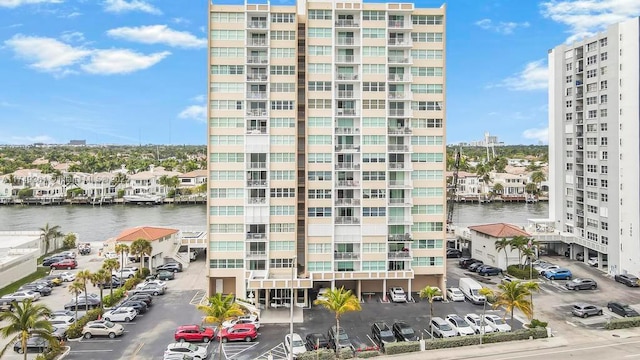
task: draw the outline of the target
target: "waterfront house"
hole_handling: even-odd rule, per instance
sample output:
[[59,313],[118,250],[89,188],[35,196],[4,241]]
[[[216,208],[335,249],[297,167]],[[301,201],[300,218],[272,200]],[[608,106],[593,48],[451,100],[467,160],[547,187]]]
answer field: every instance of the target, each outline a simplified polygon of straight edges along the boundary
[[127,195],[152,195],[167,196],[169,189],[159,183],[162,176],[172,177],[182,175],[178,172],[165,170],[163,167],[156,167],[150,164],[150,169],[147,171],[143,171],[129,176],[129,183],[125,190]]
[[180,187],[194,187],[202,184],[207,182],[208,173],[206,169],[202,170],[196,170],[179,175],[178,176],[180,183]]
[[505,257],[505,250],[497,251],[495,246],[495,242],[504,238],[510,240],[517,236],[522,236],[528,238],[532,236],[518,226],[505,223],[495,223],[473,226],[469,227],[471,243],[471,256],[482,261],[486,264],[498,267],[506,271],[507,265],[518,264],[520,260],[518,259],[519,255],[518,251],[507,247]]
[[495,173],[492,173],[492,182],[495,186],[495,184],[499,183],[503,186],[502,195],[503,199],[511,197],[521,197],[525,196],[525,187],[528,180],[528,175],[524,174]]

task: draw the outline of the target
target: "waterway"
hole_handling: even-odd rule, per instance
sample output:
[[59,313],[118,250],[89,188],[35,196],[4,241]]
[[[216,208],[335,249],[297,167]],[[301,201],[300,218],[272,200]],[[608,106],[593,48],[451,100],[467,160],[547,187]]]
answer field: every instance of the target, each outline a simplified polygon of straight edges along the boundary
[[[77,232],[80,241],[101,242],[116,236],[124,229],[137,226],[164,226],[178,228],[182,230],[206,231],[206,205],[170,205],[142,206],[122,205],[98,206],[71,205],[65,206],[16,206],[0,206],[0,231],[36,231],[47,223],[60,226],[62,232]],[[514,203],[467,204],[463,203],[455,204],[453,221],[456,226],[466,226],[498,222],[505,222],[517,225],[525,225],[528,219],[548,218],[548,202],[534,204]]]

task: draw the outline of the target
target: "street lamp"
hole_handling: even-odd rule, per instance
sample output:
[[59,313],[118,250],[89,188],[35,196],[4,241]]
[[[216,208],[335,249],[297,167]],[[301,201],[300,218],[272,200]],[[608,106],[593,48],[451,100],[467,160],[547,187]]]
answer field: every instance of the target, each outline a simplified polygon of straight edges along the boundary
[[290,306],[290,316],[289,343],[290,345],[288,357],[289,360],[293,360],[293,332],[294,310],[294,282],[297,264],[297,257],[294,255],[292,265],[291,284],[290,288],[291,292],[290,297],[291,295]]

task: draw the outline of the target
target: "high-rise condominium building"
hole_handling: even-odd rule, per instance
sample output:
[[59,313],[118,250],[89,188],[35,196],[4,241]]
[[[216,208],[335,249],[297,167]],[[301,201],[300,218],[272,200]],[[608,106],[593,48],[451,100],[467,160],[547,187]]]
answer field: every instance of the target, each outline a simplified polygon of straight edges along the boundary
[[389,288],[399,286],[413,293],[429,284],[443,288],[445,271],[445,8],[418,9],[411,3],[365,3],[354,0],[311,0],[298,2],[297,6],[272,6],[268,4],[210,5],[209,110],[209,187],[208,222],[210,235],[209,274],[211,293],[233,293],[242,298],[253,298],[268,307],[289,304],[293,287],[296,302],[310,304],[313,289],[345,286],[359,296],[369,293],[387,293]]
[[586,260],[595,257],[600,268],[608,264],[608,271],[613,274],[631,273],[640,276],[640,186],[639,182],[640,156],[640,132],[639,17],[609,27],[606,31],[570,45],[560,45],[549,52],[549,89],[550,175],[550,218],[562,235],[562,240],[568,247],[573,258],[581,252]]

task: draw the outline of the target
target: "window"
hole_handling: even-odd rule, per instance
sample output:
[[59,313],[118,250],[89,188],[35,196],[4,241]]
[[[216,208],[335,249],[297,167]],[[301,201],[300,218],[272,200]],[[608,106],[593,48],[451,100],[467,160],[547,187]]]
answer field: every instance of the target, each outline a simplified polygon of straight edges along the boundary
[[412,232],[421,232],[442,231],[443,229],[443,223],[441,222],[417,222],[412,225]]
[[572,100],[568,100],[566,101],[565,102],[565,107],[567,108],[571,108],[572,106]]
[[241,259],[214,259],[210,260],[210,268],[243,268],[243,260]]
[[365,271],[385,271],[387,270],[385,266],[386,261],[363,261],[362,264],[362,270]]
[[362,100],[362,108],[365,109],[385,109],[386,107],[386,101],[384,100]]
[[597,90],[597,84],[595,83],[590,83],[588,84],[587,85],[587,92],[592,92]]
[[294,48],[271,48],[271,55],[270,53],[271,58],[293,58],[296,56]]
[[587,172],[592,173],[596,173],[597,171],[597,165],[587,165]]
[[593,70],[588,70],[586,74],[586,77],[589,78],[593,78],[597,76],[597,70],[595,69],[591,69]]
[[608,152],[606,151],[602,151],[601,154],[601,160],[608,160]]
[[274,23],[294,23],[295,21],[295,14],[293,13],[272,13],[271,16],[271,22]]
[[330,207],[309,207],[308,210],[308,217],[331,217],[332,213],[332,208]]
[[413,76],[424,77],[428,77],[443,76],[443,68],[441,67],[411,67],[411,72]]
[[386,72],[386,66],[383,64],[364,64],[363,67],[363,74],[385,74]]
[[270,69],[270,74],[273,75],[295,75],[295,66],[281,66],[277,65],[279,66],[271,66]]
[[212,65],[211,68],[211,74],[232,75],[240,75],[244,74],[244,66],[240,65]]
[[308,199],[331,199],[331,189],[308,189]]
[[362,175],[363,181],[382,181],[386,180],[386,172],[380,171],[363,171]]
[[270,87],[270,92],[295,92],[296,88],[295,83],[272,83]]
[[568,83],[572,83],[572,75],[568,75],[570,76],[565,76],[567,77],[565,79],[566,83],[570,84]]
[[227,100],[212,100],[210,104],[211,109],[216,110],[242,110],[243,108],[243,101]]
[[607,52],[604,52],[600,54],[600,60],[603,61],[607,60],[608,56]]
[[608,188],[608,180],[601,180],[601,187],[606,188]]
[[381,91],[379,92],[385,91],[385,83],[383,82],[364,82],[363,85],[363,91],[372,91],[376,92]]
[[332,103],[331,99],[308,99],[307,101],[307,105],[309,109],[331,109],[332,105]]
[[295,127],[295,119],[293,118],[271,118],[270,121],[270,127],[275,128],[291,128]]
[[600,47],[606,47],[607,45],[607,39],[606,37],[599,40],[600,44]]
[[429,43],[438,42],[442,42],[443,40],[443,34],[441,33],[421,32],[412,32],[411,35],[413,42],[422,43],[426,42]]
[[216,128],[244,128],[244,120],[245,119],[241,118],[216,117],[210,119],[210,126]]
[[210,232],[213,233],[244,233],[244,225],[242,224],[211,224],[210,228]]
[[569,122],[572,121],[572,115],[574,114],[570,113],[566,113],[565,116],[565,121]]
[[414,240],[412,243],[412,249],[442,249],[443,247],[443,240],[439,239],[428,239],[424,240]]
[[411,126],[414,128],[442,128],[442,119],[425,119],[415,118],[411,120]]
[[587,57],[587,65],[597,64],[597,55],[594,55],[592,56]]
[[244,18],[244,13],[239,13],[219,12],[215,12],[211,14],[211,21],[213,22],[226,23],[240,23],[244,22],[245,16]]
[[593,119],[597,117],[597,110],[589,110],[588,113],[587,118],[589,119]]
[[362,244],[363,252],[366,253],[383,253],[387,252],[388,246],[386,243],[364,243]]
[[600,201],[603,202],[608,202],[608,194],[600,194]]
[[386,143],[386,136],[382,135],[367,135],[363,136],[363,144],[366,145],[385,145]]
[[606,137],[601,137],[600,145],[603,146],[607,146],[608,144],[608,138]]
[[308,90],[311,91],[331,91],[331,81],[309,81],[308,84]]
[[331,47],[329,46],[314,46],[310,45],[308,48],[308,53],[309,55],[318,56],[330,56],[331,54]]
[[594,42],[587,44],[587,50],[588,52],[592,51],[595,51],[597,48],[597,42],[594,41]]
[[607,109],[600,109],[600,117],[602,118],[607,117]]
[[295,31],[271,31],[270,38],[272,40],[296,40],[296,36]]
[[442,180],[443,178],[443,171],[437,170],[418,170],[411,172],[411,179],[414,180]]
[[600,98],[600,103],[602,104],[606,104],[608,100],[608,99],[607,95],[601,95]]
[[240,145],[244,144],[244,136],[240,135],[241,136],[231,135],[213,135],[210,137],[210,141],[211,145]]
[[597,186],[597,180],[593,178],[587,178],[587,186]]
[[386,119],[382,117],[367,117],[363,118],[363,127],[377,127],[382,128],[386,127]]
[[426,267],[439,266],[443,266],[443,257],[414,257],[414,258],[411,265],[413,267]]
[[331,64],[325,63],[312,63],[308,64],[308,69],[310,74],[330,74],[331,72]]
[[386,198],[386,189],[364,189],[363,192],[363,198],[366,199],[382,199]]
[[308,174],[308,180],[311,181],[331,181],[332,179],[332,172],[330,171],[309,171]]
[[364,28],[363,31],[363,38],[381,38],[381,39],[386,37],[386,30],[382,28]]
[[271,188],[270,191],[270,197],[273,198],[290,198],[295,197],[295,189],[293,188]]
[[244,180],[245,176],[244,172],[242,171],[212,171],[210,175],[211,175],[211,180],[220,181],[227,181]]
[[243,30],[212,30],[212,40],[239,40],[244,41],[245,37],[245,34]]
[[329,117],[309,117],[307,121],[307,126],[316,128],[327,127],[331,127],[331,118]]
[[411,139],[411,144],[414,145],[442,145],[443,143],[443,137],[441,136],[412,136]]
[[308,145],[330,145],[332,142],[331,136],[329,135],[310,135],[307,137]]
[[236,58],[245,56],[245,49],[240,47],[235,47],[231,48],[227,47],[216,47],[212,48],[211,53],[212,57],[217,57],[215,58],[223,57]]
[[597,104],[597,97],[595,96],[591,96],[593,97],[587,97],[586,100],[587,105],[593,105]]
[[295,223],[272,223],[268,226],[270,227],[270,232],[279,233],[291,233],[295,232]]
[[287,258],[283,259],[270,259],[270,267],[273,268],[291,268],[293,265],[293,259],[291,258]]
[[270,173],[270,179],[273,180],[294,180],[295,176],[294,171],[276,170],[271,170]]
[[430,50],[412,49],[411,52],[411,57],[414,59],[442,59],[443,57],[443,51],[441,50]]
[[566,66],[566,71],[572,71],[572,63],[567,63]]
[[332,252],[332,244],[308,244],[308,251],[309,253],[318,254],[328,254]]
[[379,46],[374,47],[370,46],[364,46],[363,49],[363,56],[380,57],[384,57],[386,54],[386,48],[383,46]]
[[331,28],[325,28],[309,27],[307,33],[307,37],[310,38],[330,38],[332,37],[332,33]]
[[270,156],[270,162],[275,163],[283,163],[294,162],[295,160],[295,154],[293,153],[271,153]]
[[274,135],[270,136],[270,144],[273,145],[293,145],[295,142],[295,136],[279,135]]
[[427,215],[438,214],[443,214],[443,205],[415,205],[412,207],[411,214],[414,215],[422,215],[429,214]]
[[382,217],[386,216],[386,208],[384,207],[363,207],[363,217]]
[[385,20],[385,12],[383,11],[363,11],[363,20],[366,21],[381,21]]
[[413,110],[420,110],[425,111],[423,110],[432,111],[437,111],[442,110],[441,102],[437,101],[412,101],[411,104]]
[[244,249],[244,243],[240,241],[212,241],[211,244],[210,249],[213,251],[220,251],[224,252],[231,251],[243,251]]
[[602,165],[601,168],[601,174],[608,174],[608,166],[604,165]]
[[439,25],[443,24],[443,16],[441,15],[412,15],[411,17],[413,25]]
[[271,110],[293,110],[294,108],[294,101],[285,101],[279,100],[281,101],[271,101]]
[[243,215],[244,213],[244,207],[240,206],[211,206],[210,209],[210,215],[213,216],[232,216]]
[[573,88],[568,88],[566,89],[565,90],[565,96],[571,96],[572,94],[572,92]]
[[333,271],[332,266],[332,262],[330,261],[309,261],[308,264],[308,268],[309,272],[331,272]]
[[607,80],[603,80],[605,81],[600,81],[600,90],[604,90],[608,88]]
[[270,206],[270,215],[295,215],[295,206]]
[[210,154],[210,161],[213,163],[243,163],[244,161],[244,154],[242,153],[214,153]]
[[318,10],[310,9],[308,15],[308,19],[323,20],[331,20],[332,18],[331,10]]
[[385,158],[385,154],[383,153],[364,153],[362,158],[362,162],[365,163],[385,163],[386,159]]
[[588,137],[590,138],[587,138],[587,145],[597,145],[597,139],[592,137]]

